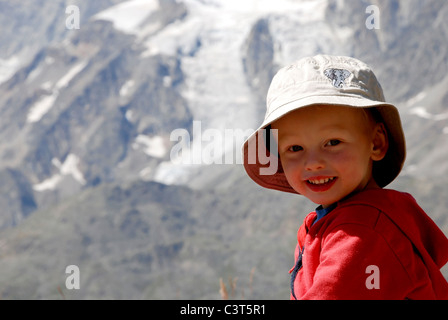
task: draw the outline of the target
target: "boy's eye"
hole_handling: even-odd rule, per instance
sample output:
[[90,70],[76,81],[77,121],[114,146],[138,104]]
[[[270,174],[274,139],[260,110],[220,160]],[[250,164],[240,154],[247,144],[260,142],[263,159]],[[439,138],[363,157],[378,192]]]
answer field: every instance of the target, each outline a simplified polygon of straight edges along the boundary
[[288,151],[293,152],[298,152],[304,149],[300,146],[298,145],[294,145],[290,147],[289,147]]
[[335,146],[341,143],[341,141],[336,139],[331,139],[333,140],[328,141],[327,146]]

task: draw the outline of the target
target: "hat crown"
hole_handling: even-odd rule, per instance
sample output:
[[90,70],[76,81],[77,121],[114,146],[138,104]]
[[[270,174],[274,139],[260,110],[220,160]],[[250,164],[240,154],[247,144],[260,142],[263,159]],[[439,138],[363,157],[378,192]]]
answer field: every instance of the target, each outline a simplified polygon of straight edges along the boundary
[[272,80],[267,96],[267,113],[271,112],[283,105],[290,102],[314,96],[351,96],[376,101],[385,102],[383,91],[376,77],[370,67],[361,61],[350,57],[322,55],[304,58],[297,61],[290,65],[279,70]]

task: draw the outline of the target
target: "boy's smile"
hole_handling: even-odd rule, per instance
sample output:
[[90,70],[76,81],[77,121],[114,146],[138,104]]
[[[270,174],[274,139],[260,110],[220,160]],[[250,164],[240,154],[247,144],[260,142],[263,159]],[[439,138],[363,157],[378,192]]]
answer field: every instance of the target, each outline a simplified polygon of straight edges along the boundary
[[314,178],[309,179],[306,181],[308,184],[308,188],[315,192],[322,192],[326,191],[332,187],[335,184],[337,177],[326,178],[324,177],[316,177]]
[[340,106],[311,106],[296,110],[272,123],[272,129],[278,129],[274,134],[279,146],[279,153],[282,166],[289,184],[298,192],[312,201],[325,207],[338,201],[355,192],[368,188],[379,188],[372,176],[372,163],[383,158],[387,150],[387,135],[383,124],[376,124],[364,109]]

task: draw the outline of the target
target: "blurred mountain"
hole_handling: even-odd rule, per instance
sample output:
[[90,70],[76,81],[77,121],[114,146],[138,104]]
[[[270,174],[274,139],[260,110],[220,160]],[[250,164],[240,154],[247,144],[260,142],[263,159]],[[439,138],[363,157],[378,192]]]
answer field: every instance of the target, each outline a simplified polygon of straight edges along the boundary
[[[387,99],[399,107],[407,139],[408,158],[402,174],[390,187],[410,192],[448,235],[448,220],[445,213],[448,189],[444,175],[448,173],[448,90],[448,2],[441,0],[421,1],[375,0],[380,13],[380,29],[368,29],[366,25],[368,1],[326,0],[237,1],[233,0],[86,0],[22,1],[20,6],[9,0],[0,3],[0,20],[4,29],[0,36],[0,176],[2,180],[0,227],[0,294],[3,299],[56,299],[64,297],[75,299],[196,299],[200,298],[219,299],[219,278],[236,280],[236,297],[264,299],[289,299],[289,270],[292,266],[296,231],[303,218],[315,206],[304,198],[263,189],[255,185],[245,174],[241,165],[240,150],[242,139],[256,128],[264,117],[266,92],[272,77],[280,67],[304,56],[321,53],[355,56],[372,66],[382,85]],[[65,289],[66,267],[73,264],[80,268],[81,280],[79,291]],[[72,7],[79,9],[79,29],[69,27],[76,17]],[[171,153],[181,141],[187,145],[180,156]],[[223,137],[230,132],[220,148],[212,148],[218,136]]]

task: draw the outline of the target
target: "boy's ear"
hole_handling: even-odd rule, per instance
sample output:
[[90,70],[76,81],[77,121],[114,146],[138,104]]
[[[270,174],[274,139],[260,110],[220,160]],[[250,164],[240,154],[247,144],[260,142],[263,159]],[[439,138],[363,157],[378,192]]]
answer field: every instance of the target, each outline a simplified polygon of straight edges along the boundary
[[375,126],[373,133],[373,137],[372,144],[373,142],[372,156],[372,160],[377,161],[378,161],[382,160],[385,156],[387,152],[389,145],[388,136],[387,131],[383,123],[377,123]]

